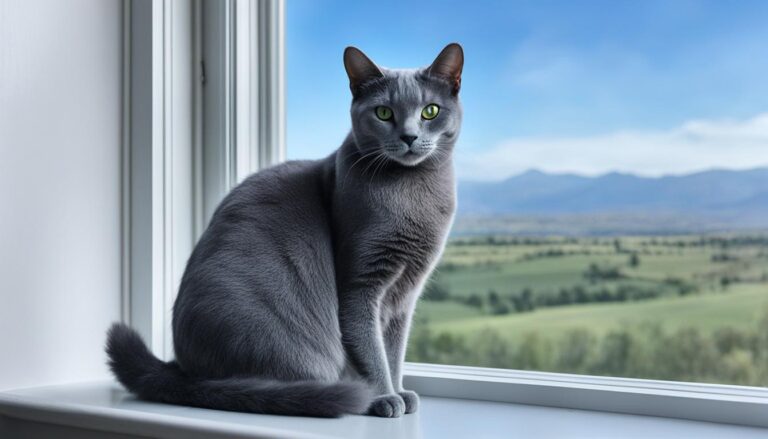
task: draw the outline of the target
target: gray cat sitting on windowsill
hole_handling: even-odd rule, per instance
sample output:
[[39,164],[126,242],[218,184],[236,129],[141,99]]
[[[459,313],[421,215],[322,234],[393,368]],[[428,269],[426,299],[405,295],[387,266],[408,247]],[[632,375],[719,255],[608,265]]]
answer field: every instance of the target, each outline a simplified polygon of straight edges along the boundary
[[154,358],[136,332],[124,325],[115,324],[108,333],[107,351],[113,373],[126,388],[145,400],[244,412],[333,417],[348,413],[393,417],[417,411],[418,395],[402,388],[402,367],[410,324],[417,297],[442,251],[455,210],[455,185],[451,155],[460,129],[462,110],[458,97],[464,54],[459,44],[449,44],[428,68],[412,70],[391,70],[378,67],[357,48],[348,47],[343,55],[353,97],[351,108],[352,130],[338,150],[323,160],[289,162],[260,171],[247,179],[224,198],[188,261],[173,311],[173,330],[176,360],[166,363]]

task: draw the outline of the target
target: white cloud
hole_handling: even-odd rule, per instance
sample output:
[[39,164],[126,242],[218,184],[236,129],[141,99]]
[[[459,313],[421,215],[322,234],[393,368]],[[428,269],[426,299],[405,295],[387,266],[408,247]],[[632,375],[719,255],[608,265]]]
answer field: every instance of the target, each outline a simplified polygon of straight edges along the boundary
[[612,171],[629,172],[641,175],[652,176],[687,173],[711,168],[744,169],[768,165],[768,113],[763,113],[746,120],[693,120],[671,130],[641,131],[623,131],[584,137],[562,138],[527,137],[510,139],[488,150],[472,154],[458,153],[456,163],[458,178],[468,180],[498,180],[532,168],[550,172],[570,172],[587,175],[595,175]]

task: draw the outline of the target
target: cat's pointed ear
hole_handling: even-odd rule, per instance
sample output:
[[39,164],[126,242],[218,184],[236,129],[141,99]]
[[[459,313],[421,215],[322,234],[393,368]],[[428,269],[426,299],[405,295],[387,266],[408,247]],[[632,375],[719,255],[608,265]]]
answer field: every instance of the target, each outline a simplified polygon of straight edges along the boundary
[[351,46],[345,49],[344,54],[344,65],[350,81],[350,88],[354,94],[360,85],[370,80],[383,77],[383,74],[376,64],[371,61],[361,50]]
[[428,74],[437,77],[447,80],[453,87],[453,95],[458,94],[461,84],[461,77],[464,61],[464,56],[462,47],[456,43],[451,43],[444,48],[427,70]]

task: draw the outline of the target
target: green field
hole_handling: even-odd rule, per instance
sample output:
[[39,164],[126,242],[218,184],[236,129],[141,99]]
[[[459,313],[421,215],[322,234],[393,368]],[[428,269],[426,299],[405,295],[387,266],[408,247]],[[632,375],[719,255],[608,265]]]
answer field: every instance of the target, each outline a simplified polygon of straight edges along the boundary
[[[768,385],[768,236],[761,234],[730,235],[598,238],[543,238],[477,237],[451,241],[417,310],[407,359],[417,361],[668,379],[759,385]],[[709,366],[693,366],[703,362]]]
[[[653,245],[650,238],[625,237],[605,239],[584,239],[575,243],[552,240],[552,244],[537,244],[493,245],[481,244],[449,245],[433,279],[436,283],[445,284],[455,295],[465,295],[490,289],[501,291],[528,287],[543,290],[552,290],[565,286],[584,284],[583,271],[591,263],[624,267],[625,274],[634,281],[659,281],[672,277],[694,280],[703,287],[714,288],[723,275],[739,275],[757,280],[768,273],[768,260],[760,246],[746,246],[725,250],[713,246],[695,247],[678,247],[678,243],[698,242],[688,237],[675,237],[659,238]],[[629,253],[637,253],[641,263],[635,268],[626,266]],[[712,255],[724,253],[735,259],[722,262],[712,262]],[[565,256],[543,257],[531,257],[549,251],[562,251]],[[615,247],[617,239],[622,252],[617,252]],[[524,259],[527,254],[530,259]]]
[[441,318],[430,319],[433,330],[459,334],[480,333],[482,329],[489,328],[497,330],[506,337],[513,340],[526,333],[535,332],[547,337],[559,337],[578,329],[588,329],[600,335],[616,328],[647,323],[658,324],[672,330],[684,327],[694,327],[708,331],[725,327],[743,329],[748,327],[768,309],[768,285],[740,285],[727,292],[711,294],[668,298],[630,303],[590,304],[547,308],[525,313],[514,313],[501,316],[482,316],[479,311],[456,304],[422,302],[416,315],[434,316],[445,313]]

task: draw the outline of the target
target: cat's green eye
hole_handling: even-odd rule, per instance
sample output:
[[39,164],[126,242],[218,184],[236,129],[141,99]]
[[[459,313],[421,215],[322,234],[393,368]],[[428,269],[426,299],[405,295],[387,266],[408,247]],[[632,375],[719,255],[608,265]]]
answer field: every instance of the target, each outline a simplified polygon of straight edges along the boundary
[[422,118],[427,120],[431,120],[438,116],[438,112],[439,114],[439,109],[438,105],[434,104],[429,104],[422,110],[421,115]]
[[393,112],[391,108],[384,106],[379,106],[375,108],[376,115],[380,120],[387,121],[391,119],[393,115]]

